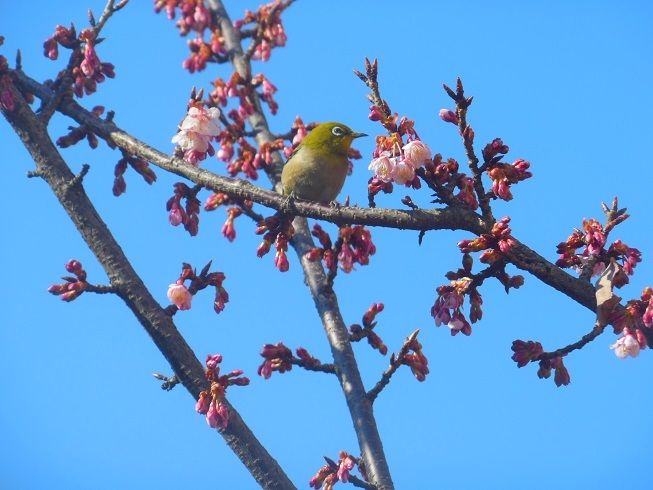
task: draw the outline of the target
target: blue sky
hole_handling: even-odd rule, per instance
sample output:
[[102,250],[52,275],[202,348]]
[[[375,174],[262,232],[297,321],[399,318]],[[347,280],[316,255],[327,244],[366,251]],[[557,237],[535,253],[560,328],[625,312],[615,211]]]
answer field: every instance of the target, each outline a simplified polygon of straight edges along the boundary
[[[393,110],[414,119],[420,136],[436,152],[465,161],[456,128],[439,120],[437,112],[452,105],[440,85],[462,77],[468,94],[476,96],[468,117],[480,145],[500,136],[511,148],[507,160],[528,159],[535,177],[514,187],[515,200],[495,206],[495,216],[511,215],[514,236],[555,262],[555,246],[587,217],[602,219],[600,204],[617,196],[633,216],[611,235],[641,250],[644,261],[620,296],[630,300],[653,281],[650,205],[651,159],[648,147],[653,107],[651,5],[643,1],[549,2],[518,7],[516,2],[348,2],[297,2],[283,15],[288,47],[274,51],[269,63],[256,65],[278,88],[279,115],[269,118],[273,131],[285,132],[298,114],[308,121],[338,120],[373,136],[383,128],[367,119],[366,87],[351,73],[367,57],[379,59],[381,91]],[[470,235],[459,232],[430,232],[419,247],[416,233],[372,229],[378,251],[369,266],[337,279],[336,288],[346,324],[357,323],[373,301],[386,304],[376,329],[392,352],[417,327],[432,373],[420,384],[403,368],[374,405],[396,488],[573,488],[644,487],[649,477],[638,467],[653,434],[645,419],[653,403],[649,377],[653,364],[649,350],[636,359],[620,360],[607,348],[616,338],[609,333],[565,360],[573,383],[558,389],[551,380],[537,380],[535,366],[518,369],[510,358],[513,339],[539,340],[549,351],[575,341],[592,328],[593,314],[527,275],[525,287],[506,296],[499,284],[484,285],[484,316],[469,339],[435,327],[429,311],[446,272],[460,266],[456,242]],[[1,286],[5,307],[0,329],[0,370],[4,375],[0,408],[0,487],[15,489],[191,488],[214,483],[233,489],[258,488],[225,444],[194,411],[194,400],[180,387],[164,393],[150,373],[171,371],[131,313],[115,297],[87,295],[68,305],[45,292],[71,257],[81,261],[93,283],[106,283],[106,277],[43,181],[24,177],[35,166],[3,118],[0,122],[5,178],[5,224],[2,231],[6,277]],[[61,152],[73,169],[92,165],[84,185],[130,260],[158,300],[166,306],[166,287],[177,278],[183,261],[200,268],[209,260],[226,275],[231,301],[219,317],[212,312],[210,295],[197,296],[192,310],[176,315],[177,325],[199,357],[220,351],[225,369],[243,368],[252,381],[248,388],[231,388],[228,398],[301,489],[328,455],[335,458],[340,448],[357,454],[356,440],[335,378],[296,370],[264,381],[256,375],[261,344],[281,340],[291,347],[302,346],[326,363],[330,352],[295,258],[288,273],[277,273],[270,257],[257,259],[253,224],[239,218],[237,240],[230,244],[220,235],[224,212],[201,213],[200,236],[193,238],[168,224],[165,205],[176,179],[157,171],[159,181],[151,187],[128,171],[126,194],[116,199],[110,193],[118,153],[103,146],[92,152],[83,144]],[[173,151],[170,139],[184,114],[190,88],[231,73],[222,65],[192,76],[180,69],[188,50],[171,22],[153,13],[152,2],[133,2],[108,23],[98,52],[102,60],[115,63],[117,76],[81,102],[88,108],[100,104],[116,111],[115,123],[162,151]],[[49,2],[4,2],[0,7],[1,54],[13,61],[15,50],[21,48],[25,73],[39,80],[55,77],[65,61],[52,62],[42,57],[42,43],[59,24],[85,27],[87,6],[99,16],[104,1],[89,0],[78,5]],[[373,137],[356,141],[364,156],[343,191],[364,206]],[[362,344],[356,348],[367,387],[374,385],[388,361]],[[418,202],[429,196],[411,190],[378,198],[378,205],[396,207],[407,192]],[[225,3],[234,20],[257,3],[229,1]],[[54,138],[63,134],[70,121],[58,116],[50,129]],[[225,167],[213,160],[206,167],[221,173]]]

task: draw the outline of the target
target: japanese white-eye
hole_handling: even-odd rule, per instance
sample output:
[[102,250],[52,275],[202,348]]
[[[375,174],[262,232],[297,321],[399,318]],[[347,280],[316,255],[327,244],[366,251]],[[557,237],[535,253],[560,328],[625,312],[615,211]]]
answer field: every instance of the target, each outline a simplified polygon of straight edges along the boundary
[[335,122],[327,122],[316,126],[304,139],[289,158],[282,171],[281,179],[284,195],[322,203],[329,203],[335,200],[342,188],[349,169],[348,151],[353,140],[366,134],[352,131],[348,126]]

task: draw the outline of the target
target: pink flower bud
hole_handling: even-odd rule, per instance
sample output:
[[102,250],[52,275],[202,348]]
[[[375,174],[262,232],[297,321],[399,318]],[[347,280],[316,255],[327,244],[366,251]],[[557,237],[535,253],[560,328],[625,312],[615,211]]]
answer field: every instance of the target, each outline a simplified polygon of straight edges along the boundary
[[199,396],[198,400],[195,407],[197,412],[201,414],[205,414],[208,412],[211,399],[208,392],[202,391]]
[[233,219],[229,218],[230,219],[227,219],[223,226],[221,231],[223,235],[228,241],[233,242],[236,236],[236,232]]
[[439,116],[443,121],[451,123],[457,125],[459,124],[459,121],[457,115],[452,111],[448,109],[441,109],[439,112]]
[[177,226],[181,224],[183,221],[183,216],[180,208],[175,203],[169,214],[169,221],[173,226]]
[[214,369],[216,368],[218,364],[222,362],[222,355],[220,354],[216,354],[214,355],[207,355],[206,361],[205,361],[207,369]]
[[281,272],[285,272],[289,270],[289,263],[286,255],[284,251],[282,250],[278,250],[274,260],[275,265]]

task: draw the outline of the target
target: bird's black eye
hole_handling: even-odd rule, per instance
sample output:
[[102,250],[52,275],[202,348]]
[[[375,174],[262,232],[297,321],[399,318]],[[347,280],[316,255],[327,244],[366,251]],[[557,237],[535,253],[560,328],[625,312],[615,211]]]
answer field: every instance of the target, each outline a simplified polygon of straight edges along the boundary
[[332,133],[336,136],[341,136],[345,134],[344,130],[340,127],[339,126],[335,126],[332,130]]

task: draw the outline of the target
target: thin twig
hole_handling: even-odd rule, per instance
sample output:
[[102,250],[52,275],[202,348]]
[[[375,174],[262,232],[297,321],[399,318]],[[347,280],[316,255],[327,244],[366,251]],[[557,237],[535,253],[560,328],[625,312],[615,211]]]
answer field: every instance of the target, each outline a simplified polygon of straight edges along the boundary
[[592,330],[577,341],[564,347],[558,349],[554,351],[545,352],[533,360],[538,361],[544,359],[552,359],[566,355],[575,350],[581,349],[587,344],[595,339],[602,334],[606,326],[602,326],[597,323]]
[[412,342],[417,336],[420,329],[416,330],[407,338],[399,352],[395,357],[394,352],[391,357],[389,366],[382,374],[381,378],[372,389],[367,392],[365,396],[370,402],[374,402],[383,389],[388,385],[392,376],[401,365],[404,358],[408,353],[411,347]]

